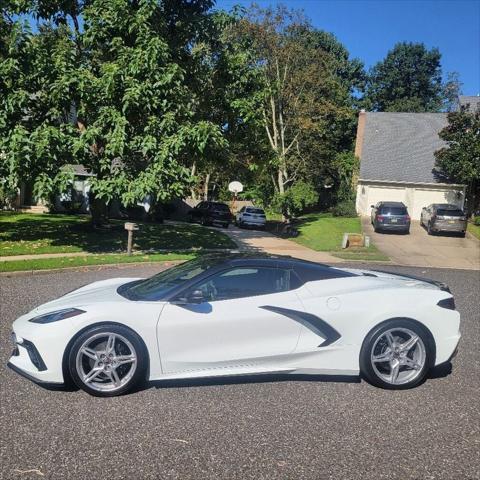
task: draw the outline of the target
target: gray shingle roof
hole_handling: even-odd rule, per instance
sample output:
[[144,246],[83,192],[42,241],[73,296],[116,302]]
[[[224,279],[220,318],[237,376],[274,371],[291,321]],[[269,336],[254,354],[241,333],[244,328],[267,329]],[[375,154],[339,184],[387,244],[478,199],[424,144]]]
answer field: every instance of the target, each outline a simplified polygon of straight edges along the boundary
[[397,182],[428,183],[446,183],[445,179],[440,177],[434,172],[435,161],[434,152],[446,144],[438,137],[438,133],[447,123],[447,115],[443,113],[408,113],[366,112],[366,119],[360,169],[360,178],[366,180],[379,180]]
[[473,112],[480,109],[480,96],[459,96],[458,102],[460,106],[469,105],[469,110]]

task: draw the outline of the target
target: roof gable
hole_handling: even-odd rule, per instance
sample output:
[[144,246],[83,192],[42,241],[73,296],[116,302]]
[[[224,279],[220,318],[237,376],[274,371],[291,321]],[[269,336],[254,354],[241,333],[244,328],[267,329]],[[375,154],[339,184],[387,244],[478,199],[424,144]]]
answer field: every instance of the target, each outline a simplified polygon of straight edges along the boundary
[[366,112],[365,117],[365,125],[361,158],[360,178],[366,180],[378,180],[396,182],[427,183],[445,183],[445,179],[440,177],[434,170],[435,164],[434,152],[446,145],[439,137],[437,133],[447,125],[447,115],[443,113],[401,113],[379,112]]

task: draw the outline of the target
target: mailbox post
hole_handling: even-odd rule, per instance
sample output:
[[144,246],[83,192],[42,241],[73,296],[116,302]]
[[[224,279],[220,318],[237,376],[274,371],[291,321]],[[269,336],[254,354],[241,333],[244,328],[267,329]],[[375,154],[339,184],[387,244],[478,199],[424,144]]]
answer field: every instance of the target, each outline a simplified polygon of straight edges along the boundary
[[139,228],[137,224],[129,222],[126,222],[124,226],[125,230],[127,230],[128,234],[127,249],[127,255],[131,256],[132,254],[133,235],[133,231],[139,230]]

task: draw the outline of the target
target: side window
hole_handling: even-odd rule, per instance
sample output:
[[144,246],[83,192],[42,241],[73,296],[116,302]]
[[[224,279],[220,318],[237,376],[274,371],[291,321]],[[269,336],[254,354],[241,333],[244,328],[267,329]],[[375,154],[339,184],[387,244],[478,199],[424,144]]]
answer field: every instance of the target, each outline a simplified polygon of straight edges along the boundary
[[245,211],[245,207],[242,207],[239,212],[240,213],[244,213]]
[[286,291],[291,289],[290,284],[290,271],[286,269],[257,267],[242,267],[229,270],[213,276],[201,284],[192,287],[193,290],[201,290],[205,301],[218,301],[277,293]]
[[204,202],[201,202],[194,207],[196,209],[202,209],[204,205]]

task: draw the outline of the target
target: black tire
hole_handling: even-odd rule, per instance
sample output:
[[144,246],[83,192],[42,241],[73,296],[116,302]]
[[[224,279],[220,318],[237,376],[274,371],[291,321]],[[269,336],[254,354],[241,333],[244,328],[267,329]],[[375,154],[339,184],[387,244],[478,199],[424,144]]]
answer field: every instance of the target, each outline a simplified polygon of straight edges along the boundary
[[[419,385],[424,381],[430,370],[434,365],[436,352],[435,343],[431,334],[427,329],[417,322],[413,320],[399,318],[386,321],[378,325],[371,330],[366,337],[363,342],[360,354],[360,368],[361,376],[372,385],[386,389],[397,390],[401,390],[413,388]],[[402,329],[407,329],[415,333],[421,340],[425,348],[425,361],[422,368],[412,380],[401,384],[393,384],[386,381],[376,373],[371,359],[372,351],[378,339],[387,331],[396,328]]]
[[431,226],[431,222],[428,222],[427,227],[427,231],[428,235],[434,235],[434,231],[433,231]]
[[[148,354],[145,345],[138,335],[127,327],[117,324],[107,324],[95,325],[85,331],[76,338],[69,351],[67,362],[69,374],[74,383],[80,388],[86,392],[94,396],[105,397],[111,397],[125,394],[141,386],[146,380],[146,376],[148,368]],[[126,339],[134,350],[133,354],[136,358],[135,363],[120,365],[114,370],[123,369],[124,372],[129,372],[120,379],[130,376],[124,384],[111,390],[99,390],[102,386],[96,388],[92,387],[84,381],[77,365],[77,357],[82,346],[93,337],[97,336],[99,341],[103,338],[100,334],[105,334],[105,339],[110,334],[114,334],[117,342],[116,349],[127,348],[119,355],[128,355],[131,348],[126,347],[126,343],[122,345],[122,339]],[[98,378],[102,381],[102,376],[107,377],[106,373],[99,373]],[[96,361],[82,358],[82,362],[89,361],[96,364]],[[130,373],[130,368],[134,368],[133,373]],[[110,381],[105,377],[106,384]],[[95,382],[96,385],[101,382]]]
[[223,228],[228,229],[229,227],[229,223],[225,223],[224,225],[223,223]]
[[377,233],[381,233],[381,231],[375,224],[375,223],[373,224],[374,228],[374,232]]
[[466,232],[462,232],[458,235],[462,238],[465,238],[466,234]]
[[187,218],[188,222],[190,223],[194,223],[194,219],[193,215],[189,214]]

